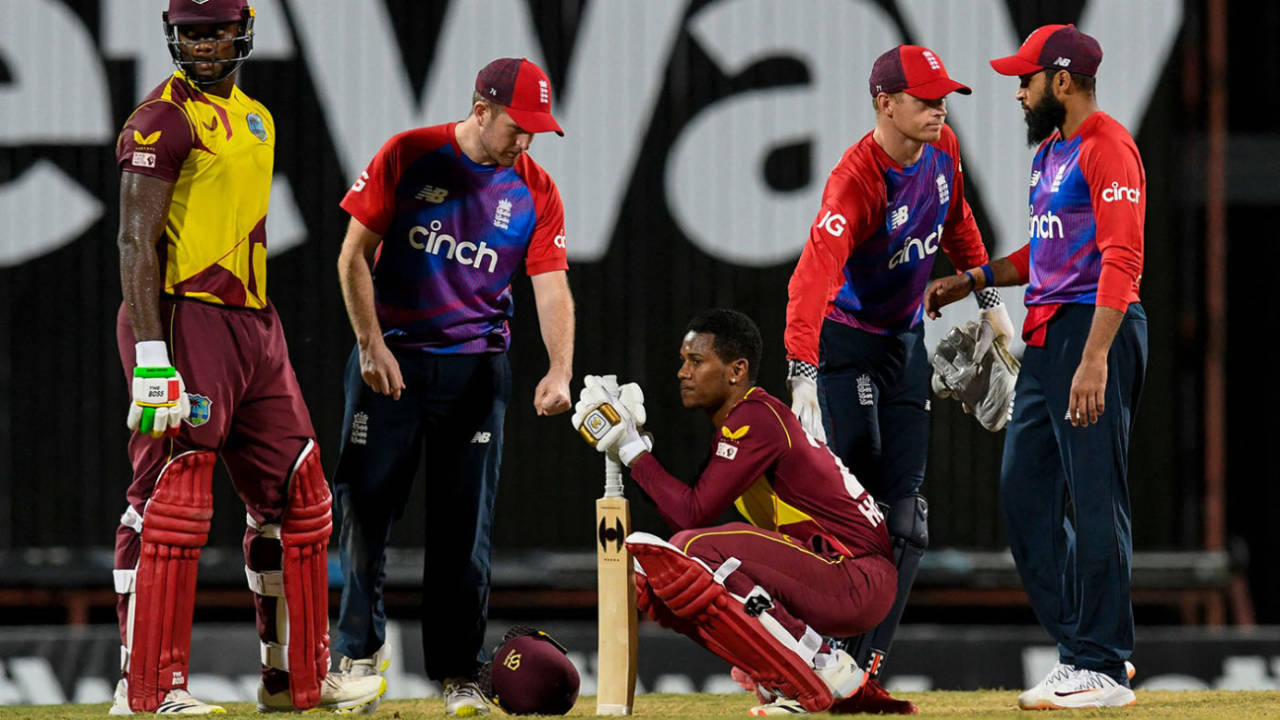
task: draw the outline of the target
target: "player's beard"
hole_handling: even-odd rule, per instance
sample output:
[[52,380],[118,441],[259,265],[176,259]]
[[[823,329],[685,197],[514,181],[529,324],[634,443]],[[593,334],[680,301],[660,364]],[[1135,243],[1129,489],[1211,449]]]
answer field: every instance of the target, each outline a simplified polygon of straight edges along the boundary
[[1029,145],[1035,146],[1042,142],[1063,125],[1066,118],[1066,107],[1050,92],[1046,92],[1037,104],[1025,111],[1025,119],[1027,126],[1027,137]]

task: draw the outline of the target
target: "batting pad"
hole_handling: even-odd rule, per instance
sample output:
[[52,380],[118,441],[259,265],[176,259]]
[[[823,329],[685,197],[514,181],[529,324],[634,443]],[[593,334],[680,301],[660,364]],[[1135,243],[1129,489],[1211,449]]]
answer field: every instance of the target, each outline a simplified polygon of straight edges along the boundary
[[748,613],[746,605],[726,589],[703,562],[687,555],[661,539],[645,533],[634,533],[627,538],[628,548],[645,571],[647,590],[674,615],[693,624],[692,632],[681,631],[723,659],[743,669],[760,685],[799,702],[807,712],[826,711],[833,703],[833,693],[810,665],[761,623],[768,611],[756,609],[756,617]]
[[308,709],[320,704],[321,685],[329,669],[327,546],[332,526],[331,511],[331,495],[320,464],[318,447],[309,440],[295,466],[288,484],[288,504],[281,524],[280,539],[283,547],[282,575],[288,619],[288,664],[291,698],[296,709]]
[[211,480],[216,455],[209,451],[193,451],[176,456],[162,469],[142,517],[141,554],[135,576],[128,628],[128,695],[130,708],[135,712],[154,712],[171,689],[186,688],[198,562],[202,547],[206,543],[213,511]]

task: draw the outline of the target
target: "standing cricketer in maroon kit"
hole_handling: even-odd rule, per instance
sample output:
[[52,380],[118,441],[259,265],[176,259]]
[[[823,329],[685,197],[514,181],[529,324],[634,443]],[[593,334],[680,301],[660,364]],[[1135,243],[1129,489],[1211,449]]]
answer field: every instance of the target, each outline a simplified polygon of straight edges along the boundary
[[[755,715],[819,712],[856,692],[868,677],[845,651],[829,645],[822,636],[853,636],[877,626],[893,604],[897,576],[883,514],[873,498],[825,445],[807,433],[785,404],[754,384],[763,346],[758,329],[749,317],[733,310],[711,310],[693,319],[682,342],[678,375],[683,406],[708,412],[714,426],[710,461],[692,488],[669,473],[649,451],[653,440],[644,433],[643,393],[632,383],[614,393],[595,376],[589,376],[576,409],[573,425],[603,430],[594,446],[623,462],[676,534],[667,542],[646,533],[632,533],[627,542],[642,569],[637,574],[638,606],[659,622],[687,635],[750,676],[767,702],[751,711]],[[749,521],[706,527],[732,505]]]
[[194,698],[186,689],[198,561],[213,514],[212,468],[220,456],[247,511],[244,554],[262,644],[258,709],[372,709],[386,686],[381,678],[353,678],[329,672],[327,546],[330,529],[330,493],[321,468],[314,432],[291,365],[277,314],[266,297],[266,217],[275,146],[275,125],[267,109],[235,87],[236,71],[252,50],[254,13],[244,0],[171,0],[163,22],[177,71],[151,92],[128,119],[116,145],[121,177],[120,257],[123,301],[116,324],[120,355],[133,398],[128,413],[133,477],[117,533],[114,576],[122,643],[122,674],[110,713],[210,714],[225,710]]

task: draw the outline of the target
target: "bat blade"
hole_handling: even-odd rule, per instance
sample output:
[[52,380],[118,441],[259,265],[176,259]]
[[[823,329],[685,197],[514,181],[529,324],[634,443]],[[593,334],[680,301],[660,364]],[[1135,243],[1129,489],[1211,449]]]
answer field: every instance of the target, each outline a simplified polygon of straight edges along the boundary
[[624,541],[631,528],[628,500],[624,497],[602,497],[596,501],[598,577],[598,640],[597,715],[631,715],[637,672],[638,647],[637,640],[637,619],[633,563]]

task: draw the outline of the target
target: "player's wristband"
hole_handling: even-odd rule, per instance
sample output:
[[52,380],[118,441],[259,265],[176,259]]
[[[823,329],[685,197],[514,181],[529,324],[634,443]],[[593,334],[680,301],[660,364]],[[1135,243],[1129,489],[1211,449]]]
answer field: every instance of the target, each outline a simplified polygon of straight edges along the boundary
[[171,367],[166,345],[163,340],[155,340],[151,341],[140,341],[135,344],[135,365],[142,367]]
[[997,289],[993,287],[987,287],[974,293],[975,298],[980,309],[984,310],[993,308],[1002,305],[1003,301]]
[[787,378],[804,377],[816,382],[818,375],[818,370],[816,366],[810,363],[796,359],[792,359],[788,361],[787,372]]
[[962,273],[968,281],[968,291],[972,292],[976,290],[976,279],[974,275],[967,271]]
[[991,264],[985,264],[980,268],[984,278],[984,287],[994,287],[995,282],[994,277],[994,273],[990,265]]

